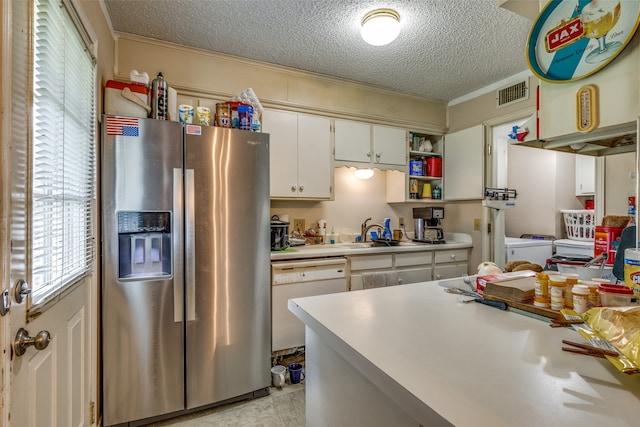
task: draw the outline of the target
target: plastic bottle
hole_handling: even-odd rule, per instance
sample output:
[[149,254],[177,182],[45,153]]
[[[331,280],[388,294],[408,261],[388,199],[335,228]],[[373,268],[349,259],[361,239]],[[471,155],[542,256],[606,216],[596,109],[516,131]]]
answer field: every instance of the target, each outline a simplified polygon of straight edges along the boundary
[[564,296],[564,292],[566,285],[566,279],[564,276],[556,275],[550,275],[549,278],[550,307],[553,310],[560,310],[564,308],[565,300]]
[[573,299],[573,308],[576,313],[581,314],[587,311],[588,307],[588,300],[590,293],[589,287],[584,285],[574,285],[572,289]]
[[151,118],[159,120],[168,120],[168,93],[167,82],[163,79],[163,75],[160,71],[156,78],[152,81],[151,102],[152,109]]
[[572,288],[578,284],[579,276],[578,274],[568,273],[563,275],[566,279],[565,286],[565,308],[573,308],[573,297]]
[[549,282],[549,276],[544,273],[537,273],[536,275],[535,288],[534,305],[538,307],[550,307]]
[[383,232],[382,237],[387,240],[391,240],[392,238],[392,233],[390,227],[390,218],[385,218],[384,221],[384,228]]

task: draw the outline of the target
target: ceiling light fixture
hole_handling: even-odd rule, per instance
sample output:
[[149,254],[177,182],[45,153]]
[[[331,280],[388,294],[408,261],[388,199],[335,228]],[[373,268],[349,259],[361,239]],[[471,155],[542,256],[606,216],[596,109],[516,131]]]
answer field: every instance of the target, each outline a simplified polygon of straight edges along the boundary
[[374,171],[371,169],[365,168],[367,169],[355,169],[354,174],[357,178],[362,179],[367,179],[371,178],[374,174]]
[[400,31],[400,16],[395,10],[383,8],[370,11],[363,18],[361,24],[361,35],[365,42],[374,46],[381,46],[389,43],[396,39]]

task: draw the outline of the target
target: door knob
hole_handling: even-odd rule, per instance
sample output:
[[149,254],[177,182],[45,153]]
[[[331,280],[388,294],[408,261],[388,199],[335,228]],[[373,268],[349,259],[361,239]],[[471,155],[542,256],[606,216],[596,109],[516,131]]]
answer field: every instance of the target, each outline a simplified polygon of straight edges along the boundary
[[33,345],[37,350],[41,350],[45,349],[48,345],[51,339],[50,333],[45,330],[41,331],[34,337],[30,337],[28,331],[23,328],[20,328],[16,335],[14,342],[14,351],[17,356],[21,356],[25,353],[27,348]]
[[26,281],[20,278],[16,283],[14,290],[14,297],[15,301],[19,304],[23,302],[26,296],[31,293],[31,289]]

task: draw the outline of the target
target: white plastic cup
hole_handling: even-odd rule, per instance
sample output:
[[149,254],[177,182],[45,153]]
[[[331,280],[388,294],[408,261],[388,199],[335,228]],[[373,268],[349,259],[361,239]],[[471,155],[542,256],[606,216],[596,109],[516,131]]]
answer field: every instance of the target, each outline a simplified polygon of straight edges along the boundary
[[271,368],[272,384],[274,386],[280,388],[284,386],[285,384],[285,379],[286,367],[282,365],[275,365],[275,366]]

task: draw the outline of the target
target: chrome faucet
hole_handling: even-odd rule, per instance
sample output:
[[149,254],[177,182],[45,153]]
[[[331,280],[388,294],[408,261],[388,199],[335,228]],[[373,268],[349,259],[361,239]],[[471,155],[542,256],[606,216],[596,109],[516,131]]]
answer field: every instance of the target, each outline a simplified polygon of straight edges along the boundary
[[362,242],[366,242],[367,236],[368,231],[373,228],[378,227],[379,229],[379,234],[381,234],[384,227],[384,226],[379,224],[375,224],[375,223],[367,225],[367,222],[371,220],[373,218],[367,218],[361,225],[361,240]]

